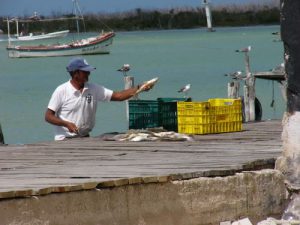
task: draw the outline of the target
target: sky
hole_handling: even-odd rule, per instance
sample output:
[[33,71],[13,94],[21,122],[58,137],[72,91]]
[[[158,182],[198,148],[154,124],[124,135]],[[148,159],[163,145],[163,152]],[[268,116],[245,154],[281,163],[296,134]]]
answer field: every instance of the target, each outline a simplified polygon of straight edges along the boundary
[[[108,12],[106,13],[129,11],[137,8],[146,9],[168,9],[182,7],[200,7],[203,0],[78,0],[81,9],[83,13],[99,13]],[[71,13],[73,4],[72,0],[0,0],[0,16],[6,16],[10,17],[19,16],[29,16],[36,12],[40,15],[50,16],[54,13]],[[213,5],[239,4],[252,3],[259,3],[277,1],[279,0],[210,0]]]

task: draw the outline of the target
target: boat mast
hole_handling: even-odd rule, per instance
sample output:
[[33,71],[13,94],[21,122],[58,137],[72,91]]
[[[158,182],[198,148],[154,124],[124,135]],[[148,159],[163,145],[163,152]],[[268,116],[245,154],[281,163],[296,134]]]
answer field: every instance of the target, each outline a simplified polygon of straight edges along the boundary
[[16,23],[16,34],[18,38],[19,35],[19,22],[17,17],[15,21]]
[[72,0],[73,2],[73,14],[75,15],[76,19],[77,32],[79,33],[80,31],[78,18],[82,20],[83,22],[84,31],[85,33],[86,29],[83,15],[79,5],[78,0]]
[[11,40],[10,31],[10,23],[9,25],[10,22],[8,16],[7,18],[7,22],[8,36],[8,46],[12,45],[11,44]]

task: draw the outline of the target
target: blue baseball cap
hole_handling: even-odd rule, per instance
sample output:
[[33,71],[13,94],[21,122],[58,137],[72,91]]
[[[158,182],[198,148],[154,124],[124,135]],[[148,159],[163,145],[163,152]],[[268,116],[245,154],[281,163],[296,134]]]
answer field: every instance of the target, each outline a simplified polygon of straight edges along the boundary
[[85,60],[87,59],[81,58],[75,58],[71,59],[67,67],[66,68],[68,72],[72,72],[78,70],[90,72],[90,71],[94,71],[96,68],[88,64],[89,63]]

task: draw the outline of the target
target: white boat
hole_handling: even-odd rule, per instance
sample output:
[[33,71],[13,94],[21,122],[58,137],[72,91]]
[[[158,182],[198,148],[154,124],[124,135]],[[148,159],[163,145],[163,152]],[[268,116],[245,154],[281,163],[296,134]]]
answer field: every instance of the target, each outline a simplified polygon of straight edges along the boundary
[[[8,32],[8,38],[12,41],[30,41],[46,39],[58,38],[62,38],[66,36],[69,32],[69,30],[65,30],[49,33],[43,33],[37,34],[31,33],[24,35],[23,31],[19,32],[19,23],[23,23],[23,25],[26,23],[43,22],[48,21],[59,20],[63,20],[63,18],[53,19],[40,19],[36,12],[34,13],[36,14],[28,19],[21,19],[17,18],[7,19]],[[12,36],[10,34],[10,23],[15,23],[15,26],[16,34]]]
[[113,37],[115,36],[115,32],[106,32],[108,33],[103,33],[97,36],[79,40],[75,41],[65,44],[43,45],[30,46],[20,45],[11,45],[7,47],[8,55],[9,57],[13,58],[36,57],[45,57],[64,56],[79,55],[102,54],[110,54],[109,48],[113,41]]
[[[97,54],[106,54],[110,53],[109,48],[112,44],[115,33],[111,31],[111,32],[102,33],[96,36],[83,39],[75,40],[69,43],[63,44],[51,44],[45,45],[41,44],[37,45],[15,45],[11,43],[12,39],[10,37],[10,27],[9,25],[11,21],[16,21],[15,19],[11,20],[7,19],[8,31],[8,47],[6,48],[8,52],[8,56],[11,58],[37,57],[46,57],[63,56]],[[84,21],[81,11],[78,4],[78,0],[73,0],[73,6],[75,10],[75,17],[69,18],[47,19],[42,21],[63,20],[76,20],[77,27],[77,31],[79,34],[79,27],[78,20]],[[36,14],[33,17],[34,21],[41,21]],[[55,32],[51,34],[61,34],[61,32]]]
[[28,34],[30,35],[22,36],[23,35],[16,36],[16,39],[19,41],[29,41],[45,39],[59,38],[63,38],[66,37],[69,32],[69,30],[65,30],[61,31],[49,33],[37,35],[35,35],[32,33]]

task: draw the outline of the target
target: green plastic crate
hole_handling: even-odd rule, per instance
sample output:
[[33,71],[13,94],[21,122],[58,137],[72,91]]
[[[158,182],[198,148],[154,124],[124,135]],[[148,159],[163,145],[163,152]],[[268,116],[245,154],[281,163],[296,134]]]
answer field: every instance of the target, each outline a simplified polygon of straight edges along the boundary
[[176,131],[177,133],[177,102],[181,102],[192,101],[192,99],[190,98],[159,98],[157,99],[159,102],[159,118],[161,126],[165,129],[169,131]]
[[129,129],[141,129],[158,127],[160,126],[159,119],[159,102],[156,100],[130,100],[128,101],[129,109]]
[[[187,100],[186,98],[173,98],[167,97],[169,98],[158,98],[156,99],[160,102],[174,102],[183,101],[187,101]],[[189,100],[191,100],[191,99],[187,99]]]
[[177,132],[177,102],[164,102],[160,104],[160,123],[163,128],[169,131],[173,131]]
[[141,129],[158,127],[162,127],[167,130],[174,130],[177,125],[177,108],[176,103],[179,101],[186,101],[186,98],[157,98],[157,100],[128,100],[129,106],[129,129]]

